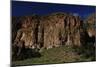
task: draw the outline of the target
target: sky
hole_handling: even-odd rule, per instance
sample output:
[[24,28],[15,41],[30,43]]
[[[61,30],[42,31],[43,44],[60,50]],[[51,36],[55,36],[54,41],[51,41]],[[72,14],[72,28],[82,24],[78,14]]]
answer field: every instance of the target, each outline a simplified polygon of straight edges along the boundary
[[71,13],[79,15],[82,19],[83,18],[91,14],[96,12],[96,6],[83,5],[79,5],[67,4],[62,4],[48,3],[34,2],[27,2],[23,1],[25,2],[21,1],[12,1],[12,7],[11,5],[12,9],[11,7],[12,15],[13,16],[23,16],[36,14],[37,15],[45,15],[56,12],[60,12]]

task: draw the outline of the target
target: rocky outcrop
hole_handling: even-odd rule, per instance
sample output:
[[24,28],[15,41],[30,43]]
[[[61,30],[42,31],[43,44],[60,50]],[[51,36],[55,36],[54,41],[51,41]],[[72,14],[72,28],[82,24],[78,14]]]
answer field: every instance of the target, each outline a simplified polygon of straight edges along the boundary
[[86,26],[87,24],[86,30],[89,36],[90,40],[89,41],[94,43],[95,46],[96,40],[96,14],[94,13],[90,15],[85,19],[85,21],[84,22]]
[[18,46],[25,46],[27,48],[46,48],[46,49],[54,47],[58,47],[64,45],[69,46],[67,45],[76,46],[81,46],[83,44],[84,40],[82,32],[83,33],[84,33],[83,30],[83,23],[80,18],[79,16],[74,16],[73,14],[61,13],[54,13],[49,15],[43,16],[36,16],[38,15],[31,16],[15,17],[12,18],[12,35],[13,33],[12,39],[12,43]]
[[89,16],[88,17],[86,20],[88,26],[87,29],[88,33],[90,37],[92,36],[96,36],[96,16],[97,15],[93,14]]
[[66,24],[67,24],[65,30],[66,28],[66,31],[67,35],[66,33],[67,39],[66,44],[69,45],[73,45],[80,46],[81,45],[80,40],[80,28],[81,30],[80,24],[81,20],[80,20],[79,16],[75,16],[71,15],[73,16],[67,16],[65,20]]
[[53,15],[45,16],[41,17],[40,21],[40,25],[43,25],[39,27],[42,28],[43,26],[43,33],[40,34],[43,34],[43,44],[44,48],[45,48],[49,49],[47,48],[57,47],[61,45],[61,41],[62,33],[63,35],[65,30],[64,27],[64,18],[67,16],[64,14],[51,14]]
[[[35,16],[24,16],[26,17],[21,17],[20,27],[17,31],[17,33],[14,41],[14,45],[17,45],[18,47],[22,47],[23,45],[27,48],[31,48],[35,46],[37,39],[37,31],[38,25],[38,21]],[[16,23],[16,25],[17,25],[17,24]],[[16,27],[15,26],[15,28],[16,28]]]

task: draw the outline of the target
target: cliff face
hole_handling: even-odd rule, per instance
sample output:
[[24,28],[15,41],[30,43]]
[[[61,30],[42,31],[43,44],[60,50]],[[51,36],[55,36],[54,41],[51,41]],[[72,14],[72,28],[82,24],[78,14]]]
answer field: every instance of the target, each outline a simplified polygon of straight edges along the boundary
[[90,37],[92,36],[96,36],[96,14],[91,14],[93,15],[88,16],[86,20],[87,26],[88,24],[87,31]]
[[[27,48],[32,48],[32,45],[35,45],[35,44],[37,40],[36,36],[37,38],[37,33],[38,23],[37,16],[26,16],[22,17],[18,17],[15,19],[13,20],[12,18],[13,21],[11,22],[15,25],[13,26],[12,24],[12,35],[13,33],[12,39],[13,39],[15,40],[12,40],[13,44],[19,47],[21,47],[25,46]],[[14,20],[14,24],[13,22]],[[17,20],[17,21],[16,22],[16,20]],[[20,22],[17,22],[18,21]],[[18,26],[18,27],[17,28],[17,26]],[[14,37],[15,37],[16,38],[14,38]],[[34,47],[35,46],[33,46],[33,47]]]
[[66,45],[66,46],[70,45],[75,46],[81,46],[82,44],[81,38],[82,38],[81,34],[83,29],[82,28],[83,23],[79,17],[80,16],[75,16],[71,14],[59,13],[53,13],[55,14],[51,14],[46,16],[35,16],[37,15],[31,16],[15,17],[12,18],[12,43],[15,45],[22,47],[22,45],[28,48],[42,48],[42,47],[47,49],[50,48],[54,47],[58,47],[62,45]]
[[94,13],[90,15],[84,20],[86,21],[84,21],[86,25],[87,25],[86,30],[88,34],[90,39],[94,44],[95,47],[96,43],[96,14]]

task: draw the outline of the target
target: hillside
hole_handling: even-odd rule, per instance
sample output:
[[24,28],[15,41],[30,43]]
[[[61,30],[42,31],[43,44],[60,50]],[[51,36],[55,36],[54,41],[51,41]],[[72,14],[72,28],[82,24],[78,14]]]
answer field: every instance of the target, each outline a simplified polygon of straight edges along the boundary
[[[12,56],[13,64],[18,65],[36,64],[43,64],[48,63],[46,64],[57,63],[64,63],[71,62],[88,61],[95,61],[95,46],[96,40],[95,42],[96,36],[93,32],[97,30],[93,27],[89,25],[92,25],[92,21],[94,23],[96,20],[94,16],[96,15],[94,14],[93,16],[92,14],[85,20],[80,19],[80,16],[74,15],[70,13],[66,13],[58,12],[60,13],[55,13],[43,16],[36,15],[28,16],[12,17]],[[86,28],[84,28],[84,25],[86,25]],[[92,16],[92,20],[91,18]],[[92,31],[91,29],[92,27]],[[90,35],[91,33],[91,37]]]

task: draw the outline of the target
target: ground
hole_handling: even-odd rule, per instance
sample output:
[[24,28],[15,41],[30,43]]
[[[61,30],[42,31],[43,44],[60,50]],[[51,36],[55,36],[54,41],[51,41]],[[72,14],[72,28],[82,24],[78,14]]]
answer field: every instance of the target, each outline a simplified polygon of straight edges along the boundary
[[53,48],[46,50],[45,49],[40,53],[41,55],[41,57],[35,57],[29,58],[22,60],[13,61],[13,64],[18,65],[31,65],[46,64],[53,64],[62,63],[77,62],[91,61],[95,61],[95,48],[91,47],[93,48],[89,47],[84,48],[80,47],[82,48],[73,47],[75,48],[71,47],[61,46],[62,47]]

